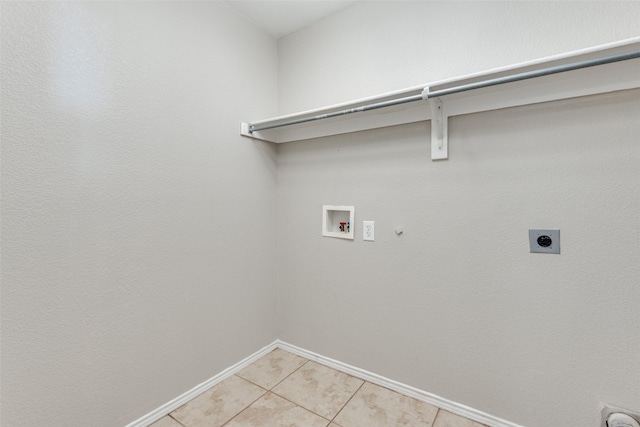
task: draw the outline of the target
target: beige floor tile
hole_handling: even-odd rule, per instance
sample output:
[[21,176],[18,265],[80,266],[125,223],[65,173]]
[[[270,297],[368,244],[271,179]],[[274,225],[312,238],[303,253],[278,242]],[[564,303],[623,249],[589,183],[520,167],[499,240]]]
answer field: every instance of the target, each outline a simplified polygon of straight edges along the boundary
[[171,413],[174,418],[187,427],[220,427],[264,394],[265,390],[241,378],[234,375],[218,384]]
[[444,410],[440,410],[437,416],[433,427],[485,427],[484,425],[473,421],[463,417],[458,416]]
[[184,427],[179,423],[172,418],[168,416],[166,416],[149,426],[150,427]]
[[224,426],[227,427],[325,427],[329,424],[329,420],[325,419],[302,408],[272,393],[268,393],[262,397]]
[[364,382],[361,380],[311,361],[309,361],[273,389],[273,392],[327,419],[332,419]]
[[306,362],[307,360],[286,351],[280,349],[276,349],[240,371],[237,375],[262,387],[269,390]]
[[382,387],[369,383],[365,383],[334,420],[343,427],[378,427],[399,426],[432,427],[438,408],[434,406],[403,395]]

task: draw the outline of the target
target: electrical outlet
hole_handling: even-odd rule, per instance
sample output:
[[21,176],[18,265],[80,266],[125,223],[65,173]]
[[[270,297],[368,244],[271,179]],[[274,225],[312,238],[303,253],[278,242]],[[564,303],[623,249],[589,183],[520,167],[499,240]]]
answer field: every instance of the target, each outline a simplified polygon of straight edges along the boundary
[[363,240],[368,241],[374,241],[374,221],[363,221]]
[[553,230],[531,229],[529,231],[530,253],[541,253],[560,254],[560,230]]

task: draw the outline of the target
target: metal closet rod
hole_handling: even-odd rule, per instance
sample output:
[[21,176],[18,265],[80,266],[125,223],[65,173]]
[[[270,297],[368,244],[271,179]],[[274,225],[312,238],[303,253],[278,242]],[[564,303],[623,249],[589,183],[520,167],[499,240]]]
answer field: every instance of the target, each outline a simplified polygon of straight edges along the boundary
[[640,58],[640,50],[628,53],[615,55],[542,69],[505,76],[439,90],[427,93],[425,99],[422,94],[390,100],[339,111],[263,126],[250,124],[249,131],[251,133],[258,131],[299,124],[324,119],[398,105],[426,99],[449,95],[466,91],[534,78],[580,69],[638,58]]

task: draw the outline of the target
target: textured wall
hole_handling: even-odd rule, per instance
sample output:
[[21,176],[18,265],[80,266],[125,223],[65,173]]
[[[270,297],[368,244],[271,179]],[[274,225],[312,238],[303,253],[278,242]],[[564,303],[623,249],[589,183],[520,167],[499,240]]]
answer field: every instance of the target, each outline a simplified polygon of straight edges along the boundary
[[[428,122],[278,146],[279,298],[279,331],[282,339],[526,426],[598,427],[601,402],[639,409],[640,287],[640,168],[640,90],[456,117],[449,121],[450,161],[431,162]],[[640,4],[564,3],[557,5],[518,2],[506,3],[368,2],[356,5],[313,26],[280,40],[280,102],[282,113],[325,105],[442,78],[638,35]],[[356,240],[350,241],[321,237],[321,208],[323,204],[356,205]],[[562,255],[529,254],[528,228],[561,228]],[[361,220],[376,220],[376,242],[362,242]],[[424,54],[438,51],[446,58]],[[396,226],[405,230],[396,237]]]
[[637,36],[640,2],[633,1],[372,1],[360,2],[305,29],[279,39],[279,101],[281,114],[305,110],[423,84],[573,50]]
[[214,375],[275,339],[275,259],[273,253],[275,210],[275,149],[267,144],[245,140],[237,134],[243,117],[267,117],[276,114],[277,60],[275,40],[245,22],[220,2],[2,2],[1,63],[2,93],[2,426],[114,426],[127,424]]

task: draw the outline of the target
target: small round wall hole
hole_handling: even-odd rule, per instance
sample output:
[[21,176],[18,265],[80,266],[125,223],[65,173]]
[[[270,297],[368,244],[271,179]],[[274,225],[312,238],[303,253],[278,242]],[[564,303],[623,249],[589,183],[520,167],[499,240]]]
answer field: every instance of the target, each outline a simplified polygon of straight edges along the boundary
[[537,241],[538,245],[545,248],[551,246],[552,242],[552,240],[549,236],[545,235],[544,235],[537,237]]

